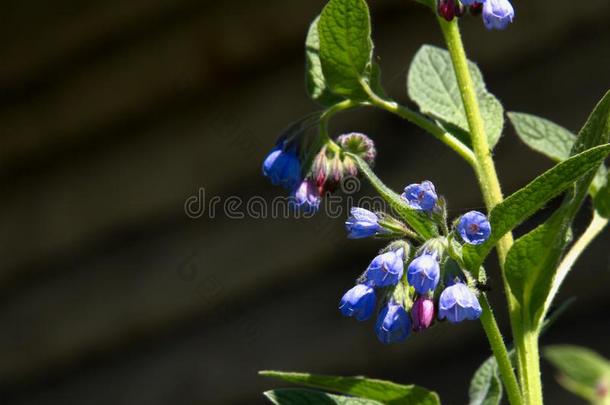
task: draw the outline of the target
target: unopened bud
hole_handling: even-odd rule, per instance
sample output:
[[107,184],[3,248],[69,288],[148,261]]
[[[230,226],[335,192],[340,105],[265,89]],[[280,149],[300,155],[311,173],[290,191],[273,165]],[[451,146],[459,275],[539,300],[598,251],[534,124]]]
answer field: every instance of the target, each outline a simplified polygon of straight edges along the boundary
[[434,303],[430,298],[419,297],[415,302],[413,306],[411,311],[411,315],[413,323],[413,330],[420,331],[429,328],[432,324],[434,320],[435,316],[435,312]]
[[455,0],[439,0],[438,5],[438,14],[443,17],[447,21],[452,21],[455,16],[456,7]]

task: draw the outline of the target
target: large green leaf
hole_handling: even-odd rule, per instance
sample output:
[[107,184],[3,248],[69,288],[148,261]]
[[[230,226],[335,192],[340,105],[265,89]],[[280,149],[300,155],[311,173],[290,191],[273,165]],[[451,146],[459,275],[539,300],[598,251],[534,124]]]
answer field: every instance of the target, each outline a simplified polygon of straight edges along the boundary
[[[568,158],[577,138],[572,132],[546,119],[529,114],[514,112],[508,112],[508,116],[515,129],[517,134],[524,143],[534,150],[548,157],[557,162]],[[597,191],[604,185],[607,174],[605,166],[601,165],[593,181],[591,193],[595,195]]]
[[383,403],[374,400],[354,397],[350,397],[330,394],[318,391],[303,389],[290,388],[286,389],[278,389],[265,392],[264,395],[273,403],[277,405],[383,405]]
[[[433,116],[444,122],[455,125],[464,131],[470,131],[464,107],[451,60],[448,51],[429,45],[423,45],[417,53],[410,67],[407,80],[407,89],[410,98],[417,103],[423,113]],[[474,63],[469,62],[469,68],[474,84],[484,122],[490,148],[496,145],[501,135],[504,125],[503,108],[500,102],[486,89],[481,72]]]
[[324,106],[331,106],[343,100],[343,98],[333,93],[328,88],[322,69],[319,53],[320,51],[318,28],[319,16],[311,23],[307,36],[305,45],[306,49],[306,86],[308,94],[313,100]]
[[356,396],[373,400],[380,401],[385,404],[416,405],[439,405],[440,401],[437,394],[415,385],[403,385],[381,380],[364,378],[365,377],[347,377],[319,375],[304,373],[269,371],[261,371],[260,374],[266,376],[275,378],[313,388],[328,390],[344,394]]
[[333,93],[353,99],[362,99],[366,96],[361,84],[362,79],[368,81],[371,68],[372,50],[371,27],[368,7],[365,0],[330,0],[323,10],[318,24],[320,59],[323,74],[327,84]]
[[502,397],[502,384],[499,376],[497,364],[495,357],[492,356],[483,363],[475,373],[470,383],[469,396],[469,405],[499,405]]
[[588,349],[580,347],[567,345],[547,346],[543,351],[544,357],[556,367],[562,374],[560,381],[566,388],[594,403],[599,404],[610,404],[610,395],[599,395],[604,393],[603,387],[604,385],[607,391],[610,386],[610,362],[598,354]]
[[358,156],[353,154],[348,155],[355,160],[361,172],[373,186],[380,195],[392,209],[408,223],[411,227],[414,230],[425,239],[428,239],[438,235],[438,229],[434,222],[425,214],[410,207],[402,197],[387,187],[375,174],[367,163],[363,159]]
[[478,246],[465,246],[463,250],[464,259],[470,270],[477,271],[488,253],[502,236],[513,229],[538,210],[551,199],[555,197],[570,187],[583,176],[596,170],[605,157],[610,153],[610,145],[606,144],[589,149],[558,164],[509,197],[493,209],[490,215],[492,233],[488,241]]

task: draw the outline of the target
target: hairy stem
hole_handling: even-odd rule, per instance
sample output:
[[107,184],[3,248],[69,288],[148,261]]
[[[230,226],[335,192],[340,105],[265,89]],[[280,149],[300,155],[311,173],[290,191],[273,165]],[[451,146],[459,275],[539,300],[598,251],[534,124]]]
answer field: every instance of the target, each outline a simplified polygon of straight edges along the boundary
[[[475,170],[488,212],[503,200],[503,196],[485,131],[484,124],[480,111],[474,85],[468,68],[468,64],[457,21],[447,22],[438,16],[440,26],[449,51],[465,110],[470,130],[471,140],[476,158]],[[528,358],[535,353],[527,352],[523,357],[521,352],[524,348],[519,342],[523,335],[523,326],[517,303],[510,289],[503,271],[504,263],[508,252],[513,243],[512,233],[508,233],[497,243],[497,248],[511,320],[511,324],[518,354],[518,364],[523,390],[527,390],[531,384],[534,389],[540,386],[538,373],[538,384],[529,381],[524,376],[532,375],[526,369],[534,363],[538,364],[539,358],[532,359]],[[502,373],[503,381],[507,389],[511,404],[521,404],[521,398],[518,387],[515,391],[516,379],[514,373],[511,368],[510,373],[506,370]],[[541,399],[536,405],[542,404],[542,396],[541,391],[534,395]],[[487,335],[490,342],[496,337]]]

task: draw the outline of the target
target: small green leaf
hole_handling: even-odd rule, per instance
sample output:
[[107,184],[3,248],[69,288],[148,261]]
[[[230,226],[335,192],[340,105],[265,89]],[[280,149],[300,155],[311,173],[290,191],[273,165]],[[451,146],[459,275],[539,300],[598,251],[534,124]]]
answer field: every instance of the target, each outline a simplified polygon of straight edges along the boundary
[[[407,89],[410,98],[417,103],[423,113],[427,114],[458,127],[464,131],[469,132],[469,127],[450,56],[447,51],[430,45],[423,45],[417,53],[410,67],[407,80]],[[469,62],[469,68],[474,84],[484,122],[489,144],[492,149],[497,143],[501,135],[504,125],[503,108],[500,102],[487,90],[481,73],[476,64]]]
[[278,389],[265,392],[264,395],[273,403],[277,405],[383,405],[383,403],[374,400],[368,399],[335,395],[313,390],[303,389],[289,388],[287,389]]
[[401,218],[405,220],[412,229],[425,239],[429,239],[438,235],[438,228],[430,218],[425,214],[410,207],[401,196],[390,189],[376,176],[368,164],[358,156],[350,153],[349,156],[355,160],[361,172],[373,186],[380,195]]
[[610,362],[598,354],[588,349],[576,346],[564,345],[546,347],[543,351],[544,357],[563,373],[559,381],[565,388],[584,398],[597,404],[606,404],[610,403],[610,397],[606,394],[605,399],[602,395],[604,390],[599,388],[605,385],[606,391],[610,386]]
[[607,182],[598,192],[595,197],[594,203],[596,211],[604,218],[610,219],[610,177],[608,177]]
[[319,38],[318,31],[319,15],[311,24],[308,32],[305,45],[306,49],[306,86],[308,94],[313,100],[324,106],[331,106],[343,100],[343,98],[332,93],[328,87],[322,70],[319,53]]
[[[572,149],[577,138],[573,133],[562,127],[548,120],[529,114],[513,112],[508,112],[508,116],[516,131],[521,140],[531,148],[557,162],[567,159],[570,155]],[[606,168],[602,165],[596,174],[591,189],[591,195],[595,195],[597,191],[603,186],[606,181]]]
[[555,197],[570,187],[583,176],[595,170],[610,152],[610,144],[595,147],[570,158],[558,164],[534,180],[529,184],[507,198],[493,209],[490,215],[492,233],[489,240],[483,244],[475,247],[471,245],[465,246],[463,250],[463,257],[469,269],[474,270],[478,269],[489,252],[502,236],[513,229],[538,210],[551,199]]
[[471,381],[469,392],[469,405],[499,405],[502,397],[502,384],[499,376],[497,364],[495,357],[492,356],[483,363],[475,373]]
[[320,375],[302,373],[271,371],[261,371],[260,374],[266,376],[279,379],[313,388],[328,390],[344,394],[380,401],[385,404],[408,405],[440,405],[440,401],[437,394],[415,385],[403,385],[381,380],[364,378],[365,377],[347,377]]
[[524,143],[534,150],[550,158],[555,161],[561,161],[568,158],[575,141],[577,137],[572,132],[546,119],[529,114],[514,112],[509,112],[507,114],[519,137]]
[[367,98],[361,84],[362,79],[368,81],[369,77],[373,46],[371,38],[371,27],[368,7],[365,0],[330,0],[323,10],[318,24],[321,67],[327,84],[333,93],[353,99]]

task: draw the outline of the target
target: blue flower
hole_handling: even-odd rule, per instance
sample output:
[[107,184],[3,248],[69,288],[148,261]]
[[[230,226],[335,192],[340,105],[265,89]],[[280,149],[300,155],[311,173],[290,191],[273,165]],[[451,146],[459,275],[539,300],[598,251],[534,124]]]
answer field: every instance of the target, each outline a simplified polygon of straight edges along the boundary
[[319,208],[320,203],[321,199],[318,189],[314,183],[308,179],[304,179],[301,183],[297,189],[293,193],[291,202],[296,208],[301,210],[307,213],[311,213],[316,212]]
[[345,293],[340,302],[339,308],[343,316],[354,317],[359,321],[364,321],[370,318],[375,308],[376,300],[374,289],[368,286],[361,284],[360,283]]
[[402,196],[407,202],[409,206],[417,210],[427,212],[431,212],[436,205],[438,198],[433,183],[429,181],[424,181],[420,184],[412,184],[406,187]]
[[457,229],[463,240],[467,243],[473,245],[478,245],[483,243],[490,237],[491,231],[491,226],[486,216],[478,211],[470,211],[461,217],[458,224]]
[[353,207],[351,210],[351,215],[345,223],[348,234],[348,238],[353,239],[365,238],[374,235],[382,229],[378,222],[378,218],[376,214],[363,208]]
[[384,287],[396,285],[402,276],[404,269],[404,264],[403,259],[404,251],[402,248],[395,251],[390,251],[379,255],[374,258],[368,267],[365,273],[365,280],[367,284],[373,287]]
[[411,329],[411,321],[409,316],[403,306],[390,301],[381,311],[377,319],[375,328],[378,339],[385,344],[402,342],[408,337]]
[[486,0],[483,6],[483,11],[482,9],[484,23],[487,29],[504,29],[513,21],[514,15],[514,8],[508,0]]
[[292,191],[301,181],[301,165],[296,152],[290,150],[286,151],[282,150],[279,146],[273,149],[266,158],[263,164],[263,174],[268,177],[274,185],[279,185]]
[[482,309],[476,296],[464,283],[457,283],[448,287],[441,293],[439,301],[439,319],[446,319],[452,323],[457,323],[466,319],[471,320],[478,319],[481,315]]
[[438,285],[440,277],[440,269],[439,264],[434,255],[427,254],[423,254],[412,261],[408,266],[407,277],[409,284],[414,287],[415,291],[422,295],[434,290]]

